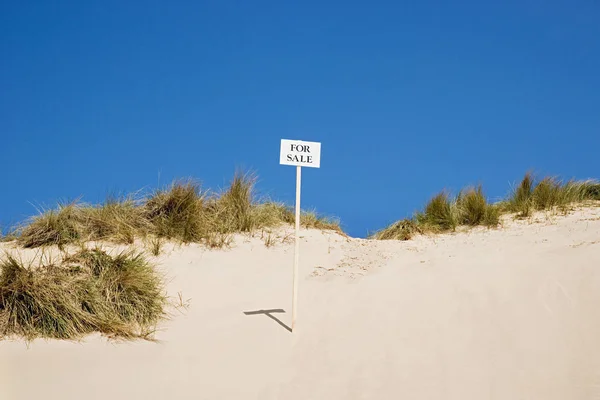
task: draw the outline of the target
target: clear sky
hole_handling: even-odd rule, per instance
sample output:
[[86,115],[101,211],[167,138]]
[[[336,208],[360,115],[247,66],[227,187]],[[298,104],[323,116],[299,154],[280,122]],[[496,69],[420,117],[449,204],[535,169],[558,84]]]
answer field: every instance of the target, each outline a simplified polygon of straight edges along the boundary
[[280,138],[322,141],[321,169],[303,169],[303,206],[339,217],[348,233],[358,237],[412,213],[438,190],[482,182],[490,198],[500,198],[528,169],[573,178],[600,177],[600,3],[594,0],[419,1],[141,1],[32,1],[0,0],[0,155],[3,168],[0,198],[0,224],[11,224],[37,212],[35,207],[82,196],[85,201],[100,202],[108,192],[152,188],[178,177],[196,177],[209,187],[225,186],[237,166],[257,171],[260,191],[278,200],[294,203],[295,169],[278,165]]

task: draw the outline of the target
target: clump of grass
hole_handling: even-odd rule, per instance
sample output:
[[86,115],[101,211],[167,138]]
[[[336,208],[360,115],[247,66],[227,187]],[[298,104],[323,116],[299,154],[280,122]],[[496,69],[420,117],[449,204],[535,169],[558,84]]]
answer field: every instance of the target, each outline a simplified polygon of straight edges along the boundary
[[500,223],[501,211],[501,207],[497,205],[492,204],[488,204],[485,210],[485,212],[482,222],[481,220],[481,224],[489,228],[497,227]]
[[7,255],[0,264],[0,315],[2,315],[0,329],[0,336],[17,335],[30,339],[37,337],[42,337],[66,339],[73,338],[94,331],[101,323],[100,319],[93,313],[86,311],[86,307],[90,307],[89,298],[97,298],[95,288],[85,276],[72,269],[63,268],[50,264],[35,269],[26,267],[13,256]]
[[163,294],[162,282],[160,277],[155,271],[152,265],[144,258],[142,254],[129,251],[112,256],[99,249],[84,250],[66,259],[64,263],[80,265],[89,270],[92,276],[96,280],[101,296],[108,304],[112,315],[124,324],[133,327],[137,332],[141,332],[143,328],[154,324],[164,316],[164,308],[166,300]]
[[256,180],[255,176],[251,174],[245,174],[237,171],[229,187],[215,202],[213,208],[214,214],[213,216],[217,231],[222,233],[241,232],[248,232],[257,227],[259,221],[255,219],[252,212],[254,203],[254,188]]
[[270,201],[257,204],[252,208],[252,217],[255,222],[254,223],[257,228],[270,227],[276,226],[283,223],[286,224],[293,224],[295,220],[294,211],[292,207],[289,207],[284,204]]
[[300,219],[300,223],[302,227],[308,228],[326,230],[331,230],[339,232],[342,232],[339,221],[338,220],[325,217],[319,215],[314,211],[307,211],[301,212]]
[[500,212],[498,208],[488,203],[480,184],[477,188],[469,188],[460,192],[455,203],[458,210],[458,223],[461,225],[475,226],[482,225],[490,227],[497,226],[499,223]]
[[155,256],[159,256],[161,252],[163,242],[161,238],[155,237],[150,240],[150,250],[152,255]]
[[269,231],[266,236],[264,236],[263,240],[265,245],[267,248],[271,247],[275,245],[275,239],[271,232]]
[[[270,227],[285,224],[295,224],[295,208],[280,203],[268,202],[258,205],[255,209],[256,228]],[[307,211],[302,210],[300,214],[300,223],[302,227],[312,229],[332,230],[338,232],[343,232],[339,220],[320,215],[315,210]]]
[[398,221],[372,235],[372,238],[379,240],[410,240],[414,235],[418,233],[422,233],[421,229],[413,219],[404,219],[399,221]]
[[471,188],[460,192],[457,198],[456,203],[460,211],[459,216],[459,224],[474,226],[481,224],[484,218],[487,207],[487,201],[483,194],[481,186],[480,186],[475,189]]
[[533,199],[534,179],[532,174],[529,171],[524,177],[521,182],[516,188],[511,196],[506,203],[506,209],[512,212],[516,212],[518,217],[524,218],[530,216],[533,209]]
[[22,228],[18,240],[19,245],[28,248],[38,247],[44,245],[56,245],[60,247],[80,239],[82,235],[82,225],[85,225],[85,218],[81,210],[81,206],[74,202],[67,204],[59,204],[58,210],[50,210],[32,218],[27,225]]
[[32,218],[27,225],[23,226],[17,240],[21,246],[28,248],[50,245],[56,245],[62,248],[68,244],[80,241],[93,240],[110,240],[120,243],[133,243],[135,235],[144,235],[151,229],[151,225],[143,217],[141,208],[136,206],[133,200],[129,199],[120,200],[114,199],[108,199],[104,204],[95,207],[75,202],[59,205],[58,210],[50,210]]
[[500,221],[500,207],[488,203],[481,186],[471,187],[461,191],[454,199],[445,191],[438,193],[427,203],[423,210],[419,212],[412,218],[400,220],[374,234],[371,238],[383,240],[391,239],[400,240],[410,240],[415,234],[428,232],[439,233],[453,231],[460,225],[474,226],[481,225],[489,227],[496,227]]
[[147,200],[144,206],[144,216],[152,226],[157,236],[172,239],[176,239],[186,242],[196,242],[201,240],[207,236],[207,226],[203,208],[204,196],[198,183],[191,181],[174,182],[168,190],[159,190]]
[[600,201],[600,183],[599,183],[595,181],[585,181],[584,183],[583,194],[584,198],[590,200]]
[[561,206],[564,206],[570,203],[582,200],[580,194],[577,182],[569,182],[565,184],[553,177],[544,178],[536,184],[532,192],[532,204],[536,210],[546,210]]
[[506,210],[515,213],[521,218],[529,217],[534,210],[549,210],[557,208],[564,208],[574,203],[580,203],[587,200],[597,200],[600,190],[598,184],[594,181],[571,181],[564,182],[555,177],[545,177],[540,180],[536,180],[532,173],[527,173],[519,185],[513,192],[506,203]]
[[218,249],[230,246],[233,241],[232,235],[228,233],[214,232],[210,232],[204,241],[207,246],[211,248]]
[[59,263],[47,262],[37,266],[27,265],[7,253],[0,262],[0,337],[16,335],[29,339],[40,338],[76,339],[91,332],[100,332],[108,335],[131,338],[144,337],[149,328],[165,316],[166,299],[163,293],[163,284],[161,278],[141,255],[129,252],[112,256],[98,249],[82,251],[67,257]]
[[423,212],[416,214],[416,223],[427,231],[441,232],[453,230],[458,226],[458,211],[456,201],[452,200],[447,192],[441,192],[434,196],[426,205]]
[[81,210],[85,217],[85,223],[82,228],[85,232],[83,235],[93,240],[109,240],[120,243],[133,244],[136,235],[143,236],[152,231],[152,226],[148,220],[144,217],[142,208],[137,206],[135,201],[131,198],[108,198],[105,203],[97,207],[86,207]]

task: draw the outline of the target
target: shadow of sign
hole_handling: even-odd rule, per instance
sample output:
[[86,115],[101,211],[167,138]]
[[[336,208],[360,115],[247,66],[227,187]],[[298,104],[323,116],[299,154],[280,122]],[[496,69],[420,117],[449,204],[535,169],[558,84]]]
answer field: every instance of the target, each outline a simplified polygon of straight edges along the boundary
[[251,311],[242,312],[246,315],[265,315],[273,320],[288,331],[292,332],[291,328],[284,323],[272,314],[275,313],[285,313],[285,310],[281,309],[269,309],[265,310],[261,310]]

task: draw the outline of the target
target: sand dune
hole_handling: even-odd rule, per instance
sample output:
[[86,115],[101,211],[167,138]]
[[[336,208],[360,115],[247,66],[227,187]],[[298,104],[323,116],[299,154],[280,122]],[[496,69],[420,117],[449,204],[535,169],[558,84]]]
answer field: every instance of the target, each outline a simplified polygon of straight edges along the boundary
[[233,249],[212,251],[197,245],[181,246],[169,245],[155,261],[168,276],[170,295],[189,300],[189,307],[160,326],[156,343],[140,341],[116,343],[94,335],[79,343],[37,340],[28,346],[22,341],[0,341],[0,400],[61,399],[361,399],[600,399],[600,208],[586,208],[561,218],[538,215],[538,222],[506,220],[505,227],[498,230],[477,229],[461,233],[418,238],[404,242],[362,240],[314,230],[302,231],[298,329],[290,334],[293,245],[287,231],[280,231],[275,245],[267,248],[260,237],[237,236]]

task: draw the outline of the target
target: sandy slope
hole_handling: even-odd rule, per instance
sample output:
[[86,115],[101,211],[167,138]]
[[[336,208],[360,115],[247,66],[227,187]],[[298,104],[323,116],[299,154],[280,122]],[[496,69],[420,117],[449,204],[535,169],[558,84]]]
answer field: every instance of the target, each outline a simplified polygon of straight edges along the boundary
[[[0,342],[0,400],[58,399],[336,399],[565,399],[600,399],[600,208],[577,211],[569,216],[535,223],[509,221],[504,229],[495,231],[480,230],[403,242],[371,242],[315,231],[303,232],[298,331],[292,334],[281,324],[289,324],[291,305],[291,265],[294,245],[289,241],[267,249],[260,238],[237,237],[235,249],[214,252],[197,246],[171,247],[157,260],[172,279],[169,286],[171,296],[180,292],[191,303],[185,315],[176,314],[157,335],[160,343],[140,342],[116,344],[94,336],[81,343],[35,341],[28,349],[23,342]],[[282,323],[263,314],[247,315],[243,312],[281,308],[287,312],[271,314]]]

